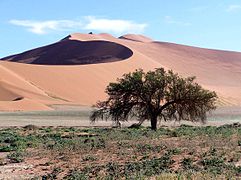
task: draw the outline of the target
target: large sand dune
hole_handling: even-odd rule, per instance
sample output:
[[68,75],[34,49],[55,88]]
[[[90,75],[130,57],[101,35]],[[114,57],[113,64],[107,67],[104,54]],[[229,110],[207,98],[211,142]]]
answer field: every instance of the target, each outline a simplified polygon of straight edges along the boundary
[[0,110],[47,110],[51,109],[49,105],[58,104],[92,105],[98,100],[102,100],[106,98],[104,91],[107,84],[123,74],[139,68],[146,70],[163,67],[167,69],[172,69],[184,76],[188,76],[193,75],[197,76],[197,81],[205,87],[216,91],[220,97],[220,105],[241,105],[241,53],[235,52],[206,49],[163,42],[156,42],[142,35],[133,35],[129,34],[116,38],[108,34],[83,34],[77,33],[68,36],[59,42],[22,53],[4,58],[0,62]]

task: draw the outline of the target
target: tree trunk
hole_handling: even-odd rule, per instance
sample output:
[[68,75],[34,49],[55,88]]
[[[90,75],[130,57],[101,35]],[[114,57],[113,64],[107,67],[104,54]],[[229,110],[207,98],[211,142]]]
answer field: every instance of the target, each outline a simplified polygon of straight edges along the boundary
[[157,130],[157,116],[155,115],[154,114],[151,118],[151,129],[153,130]]

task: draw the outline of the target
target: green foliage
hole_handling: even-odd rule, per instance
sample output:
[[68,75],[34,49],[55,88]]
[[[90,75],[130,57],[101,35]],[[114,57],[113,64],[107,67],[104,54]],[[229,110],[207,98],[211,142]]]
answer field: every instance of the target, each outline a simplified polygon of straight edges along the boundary
[[132,177],[134,177],[134,179],[142,177],[147,177],[157,175],[164,172],[169,172],[171,166],[174,162],[171,158],[171,154],[165,153],[162,157],[158,158],[155,158],[144,160],[137,162],[128,162],[124,164],[120,164],[116,162],[109,162],[106,164],[102,166],[92,166],[79,171],[76,170],[70,173],[66,178],[66,179],[70,179],[74,177],[80,177],[84,179],[89,177],[91,173],[92,174],[97,174],[104,169],[106,170],[105,176],[106,178],[104,179],[120,179],[125,176],[127,180],[128,179]]
[[26,142],[26,138],[19,136],[17,133],[9,131],[4,131],[0,132],[0,152],[7,152],[20,150],[25,149],[28,144]]
[[241,175],[241,166],[237,166],[236,169],[236,173],[240,175]]
[[54,168],[52,171],[52,172],[42,176],[42,180],[55,179],[57,179],[58,174],[62,172],[61,168]]
[[181,153],[181,150],[178,148],[174,148],[172,149],[168,149],[168,154],[175,155],[177,155]]
[[83,156],[83,161],[93,161],[97,160],[97,157],[96,157],[92,155],[88,155],[84,157]]
[[16,148],[10,145],[1,145],[0,148],[0,152],[8,152],[16,150],[14,149]]
[[201,163],[205,170],[206,170],[210,171],[214,173],[221,174],[223,169],[224,169],[226,165],[224,161],[221,157],[212,157],[208,158],[205,158],[201,160]]
[[85,175],[87,174],[81,171],[75,170],[71,171],[64,179],[69,180],[88,180],[88,178],[89,180],[88,175]]
[[163,147],[159,145],[144,144],[138,144],[136,145],[137,151],[143,152],[141,153],[148,152],[160,152],[161,151]]
[[47,142],[43,145],[48,148],[46,149],[56,150],[67,149],[75,151],[77,150],[84,149],[89,149],[89,150],[93,149],[97,149],[104,148],[105,146],[105,141],[103,138],[97,137],[80,137],[62,138],[60,135],[56,134],[52,134],[54,135],[49,135],[49,136],[44,138],[43,141]]
[[181,163],[182,163],[182,165],[185,170],[192,169],[193,167],[193,160],[190,158],[184,158]]
[[238,140],[238,146],[241,146],[241,140]]
[[152,129],[156,129],[157,119],[170,120],[178,120],[199,121],[204,122],[206,119],[206,113],[216,108],[215,103],[217,97],[216,93],[204,89],[198,84],[194,82],[195,77],[183,78],[171,71],[166,72],[163,68],[159,68],[154,71],[150,71],[146,73],[141,69],[132,73],[124,74],[122,78],[118,79],[116,83],[110,83],[105,90],[109,97],[106,101],[101,102],[97,102],[96,107],[97,109],[92,112],[90,119],[94,121],[99,118],[104,119],[111,119],[119,125],[119,121],[126,121],[132,117],[137,117],[141,124],[145,120],[151,120],[151,125]]
[[14,152],[12,153],[7,155],[7,157],[10,161],[12,163],[18,163],[23,162],[24,158],[23,157],[23,153],[21,152]]
[[190,137],[201,136],[203,135],[211,137],[216,136],[225,137],[229,137],[238,131],[240,130],[236,128],[228,128],[224,126],[216,127],[212,126],[198,127],[194,127],[183,125],[179,126],[181,127],[175,129],[171,131],[170,131],[168,135],[172,137],[188,136]]

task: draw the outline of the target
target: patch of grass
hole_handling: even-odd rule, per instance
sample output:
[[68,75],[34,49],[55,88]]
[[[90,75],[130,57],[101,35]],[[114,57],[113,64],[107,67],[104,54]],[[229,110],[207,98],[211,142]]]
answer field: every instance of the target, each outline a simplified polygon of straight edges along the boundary
[[181,153],[181,150],[178,148],[171,148],[173,149],[169,149],[167,150],[168,154],[173,155],[177,155]]
[[84,169],[80,171],[76,171],[76,170],[72,172],[67,176],[65,177],[68,178],[73,177],[79,175],[83,178],[89,178],[94,174],[99,174],[101,170],[105,172],[105,176],[111,179],[119,179],[124,177],[128,179],[128,177],[149,177],[155,175],[157,175],[163,172],[169,172],[171,166],[174,162],[172,159],[170,154],[164,154],[163,156],[159,158],[155,158],[144,160],[137,162],[127,162],[124,164],[120,164],[116,162],[108,162],[107,164],[99,166],[92,166]]
[[195,127],[183,125],[180,126],[180,127],[173,130],[170,134],[170,136],[175,137],[187,136],[191,137],[202,136],[216,137],[218,136],[225,137],[229,137],[237,132],[237,129],[230,127],[223,126],[217,127],[211,126],[199,127]]
[[92,155],[88,155],[83,157],[83,161],[93,161],[97,160],[97,157]]
[[183,158],[183,160],[181,162],[182,166],[184,170],[193,169],[193,160],[190,158]]
[[51,179],[52,180],[53,179],[57,179],[58,174],[62,172],[61,168],[54,168],[52,171],[52,172],[42,176],[42,178],[41,176],[42,180],[46,180]]
[[201,165],[205,168],[203,169],[216,174],[221,174],[223,169],[227,166],[226,165],[223,159],[221,158],[216,157],[213,157],[209,158],[205,158],[200,161]]
[[147,153],[160,152],[164,147],[160,145],[145,144],[136,144],[136,150],[143,153]]
[[238,146],[241,146],[241,140],[238,140]]
[[8,152],[16,150],[14,149],[16,148],[8,144],[6,145],[1,145],[0,148],[0,152]]
[[87,174],[83,172],[78,170],[72,170],[67,176],[66,175],[64,179],[69,180],[88,180],[88,178],[89,180],[88,175],[85,175]]
[[27,146],[26,139],[15,132],[7,131],[1,131],[0,134],[0,152],[4,152],[17,151],[25,149]]
[[240,176],[241,174],[241,166],[237,166],[235,169],[237,174]]
[[19,163],[24,161],[24,159],[23,152],[14,152],[9,154],[8,153],[7,157],[10,161],[12,163]]

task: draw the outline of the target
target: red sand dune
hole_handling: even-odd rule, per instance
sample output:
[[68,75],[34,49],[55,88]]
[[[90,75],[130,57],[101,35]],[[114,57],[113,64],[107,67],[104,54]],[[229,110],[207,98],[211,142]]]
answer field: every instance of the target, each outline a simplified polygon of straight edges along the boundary
[[108,34],[85,34],[75,33],[54,44],[42,47],[4,58],[0,62],[0,110],[47,110],[51,109],[48,105],[59,104],[92,105],[98,100],[102,100],[106,98],[104,91],[107,84],[123,74],[141,68],[148,70],[159,67],[163,67],[167,69],[172,69],[184,76],[188,76],[193,75],[197,76],[197,81],[206,88],[216,91],[220,97],[220,105],[241,105],[241,53],[237,52],[214,50],[181,45],[170,43],[153,41],[149,38],[142,35],[132,35],[130,34],[116,38]]

